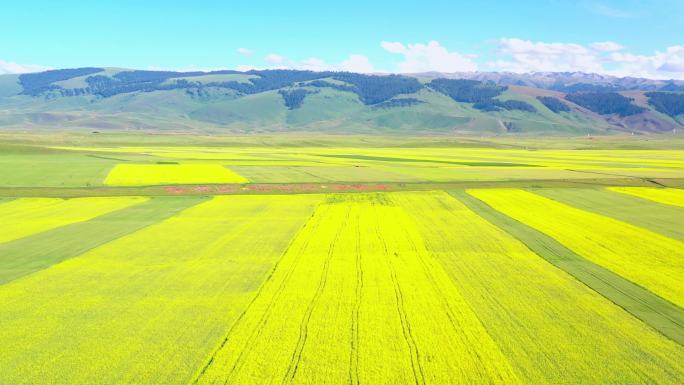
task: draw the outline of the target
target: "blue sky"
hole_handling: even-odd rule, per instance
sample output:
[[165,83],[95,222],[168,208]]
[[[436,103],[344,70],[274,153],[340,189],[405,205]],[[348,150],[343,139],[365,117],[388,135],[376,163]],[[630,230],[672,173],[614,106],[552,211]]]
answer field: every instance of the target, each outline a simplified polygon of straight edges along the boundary
[[428,70],[451,72],[479,70],[516,71],[574,70],[638,76],[684,78],[684,0],[629,0],[445,1],[439,0],[407,1],[403,0],[379,1],[223,1],[203,0],[175,2],[168,0],[66,1],[26,0],[2,5],[0,13],[0,72],[21,72],[42,69],[87,66],[110,66],[134,68],[203,69],[291,68],[353,70],[367,72],[416,72]]

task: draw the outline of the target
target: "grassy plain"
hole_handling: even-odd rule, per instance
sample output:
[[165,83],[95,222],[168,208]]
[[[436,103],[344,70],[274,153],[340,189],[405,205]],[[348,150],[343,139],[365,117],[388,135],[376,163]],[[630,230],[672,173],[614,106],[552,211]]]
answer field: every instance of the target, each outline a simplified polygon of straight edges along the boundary
[[[684,240],[682,207],[673,204],[684,187],[684,140],[649,137],[574,138],[434,137],[300,135],[217,136],[67,132],[30,134],[0,132],[0,219],[0,384],[386,384],[653,384],[678,385],[684,377]],[[406,119],[389,114],[382,119]]]

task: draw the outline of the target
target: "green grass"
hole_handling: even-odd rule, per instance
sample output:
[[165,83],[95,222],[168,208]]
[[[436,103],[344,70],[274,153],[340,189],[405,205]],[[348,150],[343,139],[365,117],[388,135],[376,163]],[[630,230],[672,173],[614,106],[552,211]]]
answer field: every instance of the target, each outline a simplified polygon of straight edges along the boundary
[[204,201],[205,197],[156,197],[146,202],[103,215],[87,221],[71,224],[5,243],[0,244],[0,285],[49,267],[55,264],[84,253],[89,250],[141,229],[171,216],[188,207]]
[[370,160],[379,161],[394,162],[411,163],[415,162],[422,163],[451,164],[457,165],[472,166],[497,167],[540,167],[535,165],[516,163],[492,162],[460,161],[436,160],[412,158],[402,158],[382,156],[361,155],[339,154],[332,155],[326,154],[321,154],[320,156],[336,158]]
[[11,187],[34,186],[55,187],[98,186],[102,184],[109,171],[118,162],[114,160],[90,157],[86,154],[70,153],[50,153],[46,154],[0,154],[0,185]]
[[18,82],[19,75],[2,75],[0,78],[0,98],[15,95],[21,92],[22,88]]
[[224,101],[212,102],[202,107],[195,110],[189,114],[191,118],[213,123],[222,124],[234,124],[236,127],[251,131],[253,127],[275,127],[276,125],[284,123],[286,111],[282,97],[277,92],[273,91],[250,95],[237,99]]
[[684,345],[684,310],[609,270],[593,263],[575,253],[554,239],[529,226],[515,220],[497,211],[464,191],[452,191],[451,194],[488,221],[517,238],[538,255],[557,267],[563,270],[663,334],[678,343]]

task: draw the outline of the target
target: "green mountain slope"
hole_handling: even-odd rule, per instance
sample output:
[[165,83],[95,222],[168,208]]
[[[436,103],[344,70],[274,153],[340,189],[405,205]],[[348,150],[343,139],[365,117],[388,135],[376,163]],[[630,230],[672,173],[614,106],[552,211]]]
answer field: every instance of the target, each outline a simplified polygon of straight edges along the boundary
[[[660,92],[657,105],[651,101],[653,95],[643,90],[567,93],[555,89],[498,84],[491,81],[403,76],[377,76],[346,73],[278,70],[241,72],[233,71],[195,72],[139,71],[116,68],[83,68],[22,75],[0,75],[0,129],[65,128],[100,130],[170,130],[220,132],[266,132],[299,131],[345,132],[497,134],[503,133],[584,135],[590,134],[671,132],[683,126],[678,92]],[[588,86],[565,84],[564,89],[580,89]]]

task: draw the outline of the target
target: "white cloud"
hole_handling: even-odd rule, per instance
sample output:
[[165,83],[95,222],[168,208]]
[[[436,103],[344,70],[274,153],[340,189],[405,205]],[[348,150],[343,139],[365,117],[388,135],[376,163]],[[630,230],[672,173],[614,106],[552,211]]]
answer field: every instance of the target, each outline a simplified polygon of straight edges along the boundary
[[615,75],[665,79],[684,79],[684,45],[670,46],[663,52],[657,51],[652,55],[636,55],[629,53],[624,53],[618,52],[612,53],[609,57],[610,61],[618,67],[611,72]]
[[254,53],[254,51],[246,48],[241,47],[236,50],[236,52],[239,54],[243,56],[252,56]]
[[497,53],[506,57],[487,64],[489,67],[495,70],[515,72],[556,72],[561,71],[602,72],[603,68],[601,62],[600,55],[594,50],[579,44],[571,43],[557,43],[535,42],[514,38],[503,38],[498,41]]
[[504,38],[497,41],[497,53],[499,58],[486,64],[489,68],[496,71],[525,72],[585,72],[621,76],[639,77],[659,79],[684,79],[684,45],[668,47],[664,52],[657,51],[652,55],[638,55],[625,51],[625,47],[615,42],[598,42],[586,45],[571,43],[557,43],[535,42],[513,38]]
[[273,65],[277,65],[282,64],[285,62],[285,58],[283,56],[276,54],[272,53],[267,55],[264,59],[266,63]]
[[311,57],[301,61],[294,61],[280,55],[274,54],[269,54],[264,59],[265,65],[261,66],[243,65],[239,65],[235,68],[240,71],[271,69],[288,69],[318,71],[343,71],[365,73],[377,72],[373,65],[369,62],[368,58],[362,55],[353,54],[343,61],[339,63],[329,63],[319,58]]
[[634,13],[598,2],[594,2],[589,4],[589,9],[596,14],[603,16],[614,18],[630,18],[635,16]]
[[381,41],[381,47],[390,53],[402,55],[404,60],[397,64],[397,72],[404,73],[413,73],[434,71],[441,72],[469,72],[477,70],[477,65],[473,60],[475,55],[466,55],[456,52],[450,52],[437,41],[431,41],[426,44],[417,43],[405,45],[399,42],[393,42]]
[[397,42],[392,42],[382,41],[381,43],[381,47],[387,51],[391,53],[400,54],[404,54],[407,50],[405,46],[401,43]]
[[[619,76],[627,76],[660,79],[684,79],[684,45],[670,47],[662,51],[657,51],[651,55],[635,54],[628,51],[623,45],[613,41],[602,41],[586,44],[530,41],[517,38],[501,38],[495,42],[496,46],[489,61],[482,61],[478,64],[487,70],[523,73],[530,72],[583,72]],[[340,62],[331,63],[313,56],[299,62],[274,53],[265,56],[262,63],[236,66],[241,71],[268,69],[290,69],[320,71],[344,71],[364,73],[390,72],[397,73],[412,73],[433,71],[442,72],[459,72],[478,71],[477,56],[450,51],[435,40],[425,44],[406,44],[399,42],[382,41],[380,45],[382,49],[391,55],[401,56],[390,71],[384,71],[375,67],[365,55],[353,54]]]
[[239,65],[235,67],[235,70],[243,72],[245,72],[253,70],[260,70],[264,68],[262,68],[257,66],[247,65]]
[[26,73],[46,71],[52,68],[50,67],[40,65],[28,64],[21,64],[14,62],[9,61],[5,61],[0,59],[0,74],[17,74]]
[[171,67],[153,66],[149,66],[145,69],[152,71],[163,71],[186,72],[208,72],[226,70],[228,69],[225,67],[210,67],[212,68],[206,67],[191,66],[181,67]]
[[365,73],[369,73],[376,72],[376,70],[372,64],[370,63],[368,58],[362,55],[353,54],[346,60],[341,63],[338,67],[343,71]]
[[621,45],[617,43],[610,41],[606,41],[604,42],[598,42],[590,44],[591,48],[597,51],[606,52],[622,51],[625,48]]

